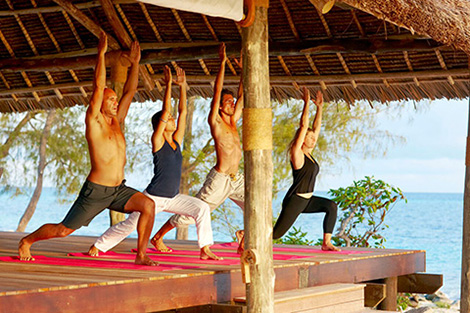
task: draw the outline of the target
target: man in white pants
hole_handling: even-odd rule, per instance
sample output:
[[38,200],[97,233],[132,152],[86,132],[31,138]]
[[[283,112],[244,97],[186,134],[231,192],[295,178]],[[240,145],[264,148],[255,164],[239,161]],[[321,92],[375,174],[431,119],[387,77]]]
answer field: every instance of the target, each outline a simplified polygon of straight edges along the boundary
[[[243,93],[242,78],[241,76],[236,103],[232,94],[229,90],[223,89],[225,66],[227,59],[224,43],[219,48],[220,69],[215,82],[214,89],[214,94],[208,119],[208,121],[214,141],[217,159],[216,165],[210,170],[202,187],[196,196],[198,198],[209,204],[211,211],[215,210],[219,206],[228,198],[234,202],[244,211],[244,174],[239,172],[239,165],[242,155],[239,136],[237,128],[237,122],[241,116],[243,108]],[[166,222],[174,227],[183,226],[194,224],[195,220],[187,215],[174,215]],[[239,252],[241,252],[243,247],[243,231],[237,231],[236,235],[240,245]],[[156,245],[162,251],[169,249],[163,243],[160,236]],[[236,61],[241,69],[243,67],[241,62]],[[161,233],[162,229],[157,233]]]
[[[177,127],[174,119],[171,115],[171,89],[172,79],[170,70],[166,65],[164,71],[166,88],[162,111],[157,112],[152,118],[152,123],[154,131],[152,135],[152,147],[154,167],[154,175],[149,185],[143,193],[154,201],[156,213],[163,211],[187,216],[196,221],[199,248],[201,249],[200,258],[217,260],[221,259],[211,252],[210,247],[213,243],[213,237],[211,225],[209,205],[199,199],[186,195],[179,194],[179,187],[181,175],[182,156],[180,146],[182,142],[186,125],[187,110],[186,105],[186,80],[184,71],[180,68],[177,69],[177,79],[175,83],[180,86],[179,113]],[[95,243],[89,250],[90,255],[97,256],[100,251],[106,252],[124,239],[135,229],[139,215],[137,211],[136,214],[131,214],[126,220],[115,225],[107,230]],[[163,249],[159,244],[167,229],[173,227],[168,221],[157,234],[150,240],[156,249],[165,252],[172,252],[169,248]]]

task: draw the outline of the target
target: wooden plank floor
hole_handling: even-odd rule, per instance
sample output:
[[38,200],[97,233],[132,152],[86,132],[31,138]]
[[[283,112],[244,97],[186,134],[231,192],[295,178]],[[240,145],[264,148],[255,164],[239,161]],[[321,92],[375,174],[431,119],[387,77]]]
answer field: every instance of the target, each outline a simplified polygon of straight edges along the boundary
[[[201,266],[199,268],[162,271],[98,268],[36,264],[32,262],[11,263],[7,262],[0,262],[0,312],[97,312],[151,312],[214,303],[230,302],[235,296],[245,296],[245,287],[241,280],[240,265],[220,265],[194,264],[190,261],[184,264],[172,262],[171,258],[162,264]],[[421,250],[371,249],[351,248],[347,250],[365,250],[369,253],[353,254],[339,254],[317,253],[310,250],[305,252],[282,252],[282,254],[293,254],[309,257],[274,262],[276,276],[275,291],[281,291],[333,283],[355,283],[425,271],[425,252]],[[38,242],[33,246],[32,254],[67,258],[67,253],[76,252],[86,252],[96,237],[70,236],[69,237]],[[17,243],[24,233],[0,232],[0,256],[17,256]],[[174,249],[199,251],[195,241],[174,241],[168,240],[167,244]],[[136,239],[126,239],[113,250],[119,253],[129,253],[131,249],[136,247]],[[197,260],[199,256],[187,256]],[[133,260],[126,261],[132,264]]]

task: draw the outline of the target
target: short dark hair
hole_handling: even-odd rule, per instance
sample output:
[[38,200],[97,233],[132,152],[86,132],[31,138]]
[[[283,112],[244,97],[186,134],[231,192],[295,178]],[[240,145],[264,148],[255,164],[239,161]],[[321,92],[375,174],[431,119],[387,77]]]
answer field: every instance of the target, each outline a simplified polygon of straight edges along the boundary
[[153,129],[155,131],[157,128],[161,120],[161,118],[163,111],[161,110],[159,111],[153,115],[151,120]]
[[232,95],[230,96],[234,97],[234,93],[230,90],[225,88],[223,89],[222,89],[221,93],[220,104],[222,104],[224,94],[225,95]]

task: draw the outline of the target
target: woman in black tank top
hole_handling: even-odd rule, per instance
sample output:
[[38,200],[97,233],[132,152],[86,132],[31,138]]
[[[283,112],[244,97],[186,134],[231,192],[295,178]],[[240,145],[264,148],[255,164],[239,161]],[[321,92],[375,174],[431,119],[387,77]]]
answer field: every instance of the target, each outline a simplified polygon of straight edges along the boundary
[[301,116],[300,127],[288,147],[293,175],[294,180],[285,197],[282,204],[282,210],[273,230],[273,238],[277,239],[283,236],[293,224],[297,218],[302,213],[315,213],[322,212],[326,213],[323,222],[323,230],[324,232],[322,250],[335,251],[340,250],[331,243],[331,238],[334,228],[337,216],[337,206],[335,202],[325,198],[313,196],[314,187],[316,178],[319,171],[319,166],[311,154],[315,146],[319,136],[321,125],[323,102],[322,92],[318,91],[315,103],[317,110],[312,129],[308,127],[309,121],[309,108],[310,94],[307,88],[303,87],[303,92],[304,108]]

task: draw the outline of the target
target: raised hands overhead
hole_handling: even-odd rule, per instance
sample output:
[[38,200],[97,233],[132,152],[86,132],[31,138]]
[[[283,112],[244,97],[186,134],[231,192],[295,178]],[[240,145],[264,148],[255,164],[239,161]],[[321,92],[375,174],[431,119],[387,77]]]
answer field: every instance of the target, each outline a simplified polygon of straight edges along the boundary
[[185,72],[182,68],[178,67],[176,69],[176,79],[173,80],[173,84],[174,83],[179,86],[186,86],[186,79]]
[[219,46],[219,58],[221,62],[221,63],[225,63],[227,61],[226,48],[225,43],[221,43]]
[[310,100],[310,92],[308,88],[304,86],[302,89],[303,95],[303,97],[302,97],[305,103],[308,104]]
[[102,55],[103,55],[107,52],[108,42],[106,33],[103,30],[100,34],[99,42],[98,47],[98,53]]
[[164,65],[164,75],[163,79],[162,79],[165,85],[167,85],[172,83],[172,76],[170,68],[166,65],[165,67]]
[[314,102],[317,107],[318,108],[322,108],[323,106],[323,95],[321,91],[319,89],[316,94],[316,100],[314,100]]
[[141,51],[139,42],[135,41],[134,41],[131,46],[131,50],[130,50],[129,54],[123,54],[123,57],[127,59],[131,64],[136,65],[134,64],[139,64],[141,57]]

